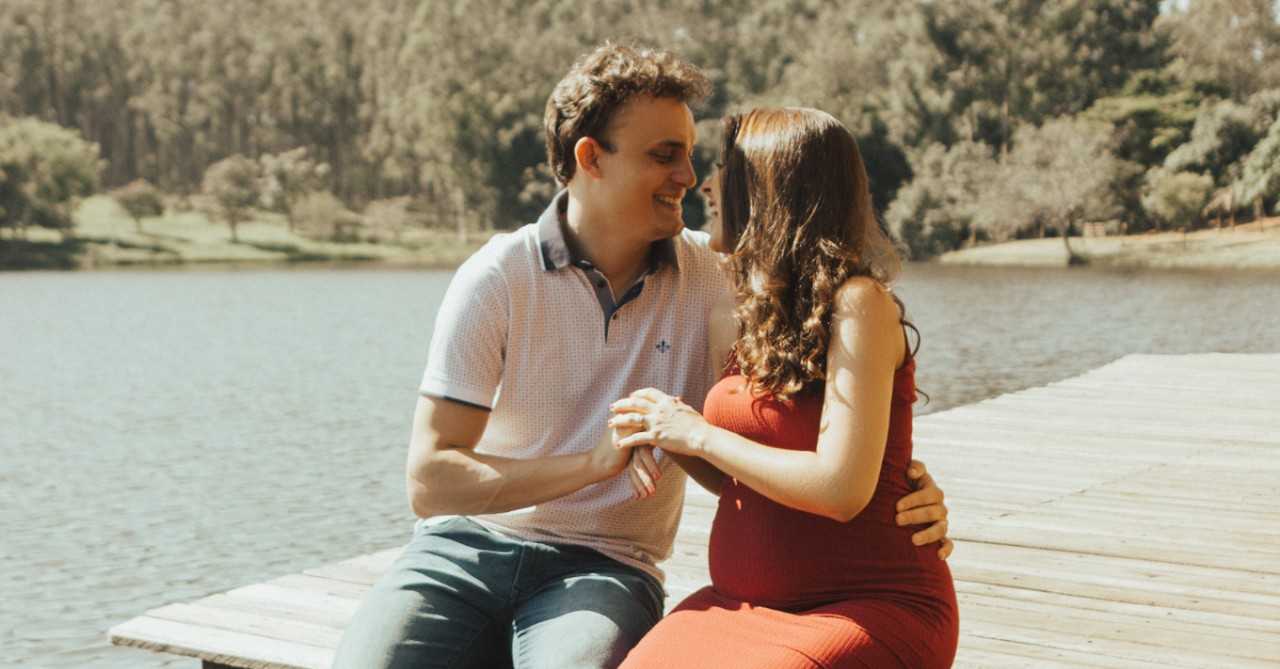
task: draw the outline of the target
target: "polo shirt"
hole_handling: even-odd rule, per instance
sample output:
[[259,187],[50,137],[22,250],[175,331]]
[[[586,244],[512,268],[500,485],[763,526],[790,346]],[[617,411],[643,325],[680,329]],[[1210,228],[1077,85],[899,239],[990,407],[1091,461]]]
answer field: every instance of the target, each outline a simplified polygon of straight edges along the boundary
[[[679,397],[699,411],[716,373],[707,356],[707,321],[710,308],[728,287],[706,233],[688,230],[652,246],[650,271],[616,304],[602,275],[571,255],[561,227],[558,207],[566,194],[561,192],[536,223],[496,236],[457,269],[437,316],[420,393],[491,409],[487,425],[475,451],[509,458],[536,458],[591,451],[605,431],[609,404],[640,388],[653,387]],[[670,555],[683,500],[685,480],[683,471],[660,451],[655,453],[663,476],[653,497],[635,501],[626,472],[563,497],[517,511],[471,516],[476,522],[515,539],[585,546],[663,579],[656,564]]]

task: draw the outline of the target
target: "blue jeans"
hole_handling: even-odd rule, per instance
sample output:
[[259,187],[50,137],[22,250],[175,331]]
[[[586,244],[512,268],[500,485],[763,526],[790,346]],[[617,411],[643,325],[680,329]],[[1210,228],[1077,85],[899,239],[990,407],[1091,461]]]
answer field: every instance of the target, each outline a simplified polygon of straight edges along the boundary
[[363,599],[338,647],[333,669],[481,668],[550,669],[615,667],[663,614],[663,590],[652,576],[586,548],[526,542],[504,537],[460,516],[438,525],[420,528],[401,556]]

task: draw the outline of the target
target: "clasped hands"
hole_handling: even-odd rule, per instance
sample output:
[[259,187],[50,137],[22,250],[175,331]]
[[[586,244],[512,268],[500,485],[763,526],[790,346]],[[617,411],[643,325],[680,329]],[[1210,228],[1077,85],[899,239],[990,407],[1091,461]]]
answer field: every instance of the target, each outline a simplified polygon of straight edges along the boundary
[[654,493],[661,474],[653,453],[654,447],[659,447],[670,453],[685,455],[696,455],[698,437],[707,426],[705,419],[696,411],[675,397],[651,387],[633,392],[629,397],[617,401],[609,407],[613,415],[607,423],[617,437],[614,444],[617,449],[630,449],[632,455],[626,468],[636,499],[646,499]]
[[[711,427],[702,415],[676,397],[652,388],[646,388],[635,392],[611,405],[610,431],[605,438],[618,451],[630,450],[630,457],[625,467],[636,499],[643,500],[653,495],[661,474],[652,449],[659,447],[670,453],[687,456],[698,456]],[[913,544],[922,545],[939,542],[938,558],[946,560],[955,546],[947,534],[947,508],[943,502],[944,495],[920,461],[913,460],[907,470],[914,492],[897,502],[895,522],[900,526],[916,526],[920,528],[912,536]]]

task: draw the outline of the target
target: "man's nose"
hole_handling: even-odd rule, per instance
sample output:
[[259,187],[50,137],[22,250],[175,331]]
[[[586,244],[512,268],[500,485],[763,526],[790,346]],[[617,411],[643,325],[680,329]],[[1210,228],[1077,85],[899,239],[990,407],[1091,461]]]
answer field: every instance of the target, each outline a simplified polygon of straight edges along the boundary
[[674,176],[673,179],[687,189],[692,188],[697,185],[696,174],[692,165],[691,157],[687,156],[682,159],[680,168]]

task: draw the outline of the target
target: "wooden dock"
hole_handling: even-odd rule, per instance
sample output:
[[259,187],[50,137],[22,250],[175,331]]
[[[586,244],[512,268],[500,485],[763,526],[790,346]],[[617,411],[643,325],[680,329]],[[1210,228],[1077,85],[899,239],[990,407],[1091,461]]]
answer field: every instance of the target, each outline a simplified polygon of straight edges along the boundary
[[[962,619],[957,667],[1231,668],[1280,667],[1280,354],[1207,354],[1183,356],[1130,356],[1078,377],[917,419],[915,448],[946,489],[957,550],[950,561],[957,582]],[[362,594],[399,552],[393,549],[208,597],[197,602],[164,606],[111,629],[112,643],[201,658],[207,667],[324,668]],[[691,486],[674,556],[666,563],[670,605],[706,582],[705,547],[715,499]]]
[[1280,667],[1280,355],[1209,355],[1130,356],[1079,377],[922,418],[917,423],[917,451],[946,489],[957,551],[950,561],[961,598],[962,634],[956,667]]

